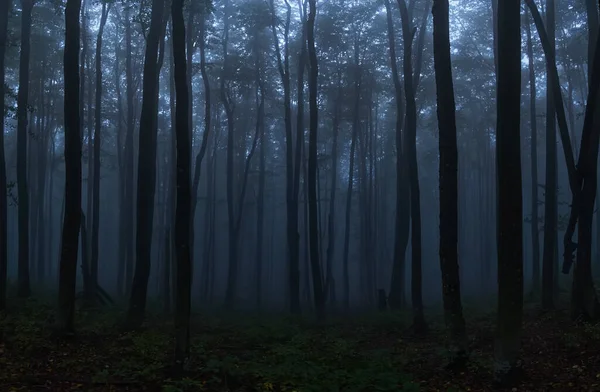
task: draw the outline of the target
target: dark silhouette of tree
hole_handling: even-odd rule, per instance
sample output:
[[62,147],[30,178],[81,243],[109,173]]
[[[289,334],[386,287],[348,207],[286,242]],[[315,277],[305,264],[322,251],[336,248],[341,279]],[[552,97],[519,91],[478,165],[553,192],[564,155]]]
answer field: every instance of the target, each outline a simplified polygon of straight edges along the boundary
[[156,176],[156,149],[157,149],[155,115],[157,102],[156,96],[158,87],[158,52],[162,29],[165,4],[165,0],[152,0],[152,6],[150,27],[148,32],[144,62],[142,107],[140,119],[137,195],[136,260],[131,295],[127,317],[127,323],[130,328],[138,328],[143,322],[146,306],[148,282],[150,272]]
[[191,278],[192,272],[190,228],[192,223],[191,208],[191,162],[190,127],[188,114],[189,106],[188,82],[186,64],[186,34],[183,13],[183,0],[173,0],[171,9],[172,15],[173,36],[172,40],[173,44],[174,74],[176,94],[175,110],[177,161],[177,173],[176,177],[177,197],[175,219],[175,252],[177,260],[177,281],[175,307],[176,307],[175,317],[176,341],[175,358],[177,366],[181,368],[185,359],[189,353],[191,302]]
[[451,365],[463,366],[467,356],[467,342],[464,319],[462,310],[458,256],[458,155],[456,121],[456,111],[450,49],[449,16],[449,0],[434,0],[432,12],[433,16],[433,27],[434,63],[436,84],[437,114],[439,133],[439,152],[440,156],[439,167],[440,213],[440,238],[439,247],[440,265],[442,273],[442,287],[444,310],[444,317],[450,340],[449,351]]
[[316,0],[309,0],[309,11],[307,21],[307,33],[309,64],[309,80],[308,78],[309,92],[310,124],[309,129],[308,164],[308,191],[310,258],[313,283],[314,301],[318,319],[321,319],[325,316],[325,302],[323,286],[323,280],[320,260],[319,245],[318,208],[317,185],[317,147],[318,121],[318,104],[317,100],[318,94],[318,63],[315,42],[315,34]]
[[29,270],[29,197],[27,181],[27,154],[29,102],[29,85],[30,73],[29,67],[31,47],[30,43],[32,18],[32,11],[34,4],[34,0],[21,0],[22,11],[21,18],[21,40],[19,64],[19,86],[17,100],[17,164],[18,220],[19,243],[18,248],[18,296],[27,297],[31,294]]
[[64,108],[65,130],[65,204],[62,237],[59,279],[59,293],[58,324],[60,329],[65,332],[72,332],[74,328],[75,294],[79,232],[81,223],[81,177],[82,173],[81,156],[82,149],[80,117],[79,72],[79,59],[80,37],[79,15],[81,8],[81,0],[67,0],[65,12],[65,27],[64,73],[65,89]]
[[498,304],[497,335],[494,359],[494,373],[496,381],[502,384],[513,384],[520,371],[519,354],[523,312],[523,266],[522,189],[520,134],[520,93],[521,69],[520,0],[503,0],[498,3],[498,72],[497,95],[497,172],[498,194]]
[[4,145],[5,106],[5,57],[7,42],[8,25],[9,1],[4,1],[0,6],[0,311],[4,310],[6,305],[8,254],[8,240],[7,229],[8,225],[7,212],[7,190],[6,165]]
[[395,138],[396,142],[396,207],[393,267],[390,287],[389,300],[390,308],[399,309],[405,305],[405,293],[404,289],[406,248],[408,243],[410,214],[409,205],[409,197],[408,176],[402,140],[402,131],[404,119],[404,104],[402,94],[402,87],[399,76],[397,62],[395,36],[391,8],[389,0],[385,0],[387,20],[387,31],[391,61],[392,77],[394,85],[396,110]]

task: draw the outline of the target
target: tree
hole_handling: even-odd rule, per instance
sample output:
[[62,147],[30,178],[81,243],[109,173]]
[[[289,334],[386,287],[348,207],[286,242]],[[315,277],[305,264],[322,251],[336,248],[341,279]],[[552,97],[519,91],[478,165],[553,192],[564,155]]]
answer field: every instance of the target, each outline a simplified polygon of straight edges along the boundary
[[5,310],[6,304],[8,251],[7,220],[7,193],[6,166],[4,144],[5,103],[5,55],[7,43],[9,3],[11,2],[7,0],[0,5],[0,311]]
[[525,22],[527,34],[527,45],[528,65],[530,89],[530,109],[531,145],[531,222],[532,248],[532,287],[533,293],[538,294],[540,287],[540,266],[538,218],[538,184],[537,161],[537,127],[536,102],[537,96],[533,51],[530,23],[527,12]]
[[389,0],[385,0],[390,59],[391,59],[392,78],[394,84],[396,111],[395,137],[396,141],[396,207],[393,267],[390,288],[389,299],[390,307],[398,309],[405,305],[404,287],[405,261],[405,253],[408,242],[409,228],[409,209],[408,186],[406,164],[402,141],[402,131],[404,119],[404,104],[402,96],[402,87],[399,76],[397,63],[395,37],[393,22]]
[[137,195],[136,263],[127,318],[127,323],[130,328],[136,328],[142,325],[145,312],[149,274],[150,274],[152,236],[153,226],[155,186],[156,182],[156,138],[157,129],[155,125],[156,118],[154,114],[157,110],[158,69],[158,51],[163,23],[165,0],[152,0],[152,6],[150,27],[148,32],[144,62],[142,107],[140,118]]
[[171,7],[173,32],[173,54],[175,70],[174,74],[176,94],[176,125],[177,169],[176,181],[177,189],[177,199],[175,221],[175,238],[177,265],[176,311],[175,316],[176,340],[175,358],[177,366],[181,368],[189,352],[191,304],[191,277],[192,273],[191,246],[191,238],[190,231],[192,222],[191,209],[191,160],[190,127],[188,114],[189,108],[188,82],[186,64],[186,36],[183,12],[183,0],[174,0]]
[[[544,230],[542,270],[542,307],[546,310],[553,309],[555,299],[554,272],[557,261],[555,257],[557,244],[557,227],[558,223],[557,210],[557,152],[556,141],[555,98],[552,92],[552,85],[547,82],[546,93],[546,164]],[[546,30],[550,47],[548,55],[555,56],[555,0],[548,0],[546,7]],[[548,65],[547,74],[549,75],[552,71]]]
[[81,223],[81,156],[82,148],[79,104],[81,104],[79,93],[80,84],[79,77],[79,56],[80,38],[79,15],[81,8],[81,0],[67,0],[65,12],[65,26],[64,75],[65,87],[64,108],[65,130],[65,204],[62,237],[59,282],[59,295],[58,324],[60,329],[65,332],[72,332],[74,327],[75,294],[79,230]]
[[423,311],[422,295],[421,224],[420,191],[418,169],[416,141],[417,113],[413,75],[413,65],[412,44],[416,30],[412,28],[412,21],[405,0],[398,0],[402,22],[404,53],[403,69],[406,105],[405,132],[406,153],[408,164],[408,172],[410,192],[411,248],[412,261],[411,266],[411,299],[413,311],[413,327],[416,333],[424,333],[427,328]]
[[317,101],[318,93],[318,63],[315,42],[315,36],[316,0],[309,0],[309,11],[307,21],[307,33],[309,64],[309,80],[308,78],[309,92],[310,123],[309,130],[308,165],[308,179],[309,229],[310,253],[310,258],[313,283],[314,301],[318,319],[324,318],[325,314],[325,302],[320,259],[319,248],[318,208],[317,189],[317,144],[318,122],[318,105]]
[[503,0],[498,3],[498,62],[497,117],[497,172],[498,194],[498,242],[497,246],[498,262],[498,310],[494,365],[494,373],[496,381],[503,384],[513,384],[520,368],[519,355],[523,310],[522,182],[520,152],[520,85],[521,63],[520,0]]
[[93,187],[92,226],[91,241],[90,286],[92,298],[96,293],[96,289],[98,285],[98,262],[99,240],[100,182],[100,159],[102,111],[102,43],[104,30],[112,3],[107,5],[104,1],[102,7],[102,11],[99,30],[97,35],[95,64],[96,68],[95,114],[93,168]]
[[19,87],[17,99],[17,168],[18,202],[18,231],[19,235],[18,254],[18,296],[27,298],[30,294],[29,259],[29,196],[27,182],[27,151],[28,129],[29,80],[30,46],[33,0],[21,0],[22,9],[21,22],[21,40],[19,64]]
[[450,346],[450,364],[462,366],[467,356],[467,343],[464,318],[462,310],[458,256],[458,155],[456,121],[456,108],[454,96],[454,86],[452,76],[449,27],[449,0],[434,0],[432,12],[433,16],[433,29],[434,63],[436,84],[437,114],[439,133],[439,152],[440,156],[439,167],[440,219],[440,236],[439,251],[443,293],[444,315],[446,326],[449,330]]

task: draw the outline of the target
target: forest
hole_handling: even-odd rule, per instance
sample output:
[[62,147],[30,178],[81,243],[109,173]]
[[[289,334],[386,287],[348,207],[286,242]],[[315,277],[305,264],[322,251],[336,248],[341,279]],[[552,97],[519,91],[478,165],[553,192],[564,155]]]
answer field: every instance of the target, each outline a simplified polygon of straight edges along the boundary
[[600,303],[595,285],[600,279],[600,216],[597,205],[600,117],[600,0],[0,0],[0,375],[0,391],[349,391],[600,391]]

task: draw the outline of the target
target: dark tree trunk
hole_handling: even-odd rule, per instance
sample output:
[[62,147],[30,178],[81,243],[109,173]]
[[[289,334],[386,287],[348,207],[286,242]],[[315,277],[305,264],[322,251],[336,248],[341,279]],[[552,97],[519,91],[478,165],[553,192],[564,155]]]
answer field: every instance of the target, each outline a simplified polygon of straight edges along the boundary
[[439,163],[440,233],[439,251],[443,293],[444,315],[445,322],[449,332],[449,341],[450,365],[463,365],[467,355],[467,340],[461,300],[460,279],[458,257],[458,156],[455,101],[452,74],[449,27],[449,0],[434,0],[432,12],[433,16],[433,35],[435,76],[436,80],[437,114],[439,133],[439,147],[440,159]]
[[332,123],[333,133],[333,138],[331,152],[331,158],[332,162],[331,171],[331,188],[329,204],[329,210],[327,228],[327,235],[328,241],[326,255],[326,296],[329,301],[334,302],[335,292],[335,286],[333,274],[333,264],[335,253],[336,234],[334,229],[336,220],[335,215],[335,203],[337,191],[338,151],[338,140],[340,124],[341,90],[342,92],[341,77],[341,73],[338,69],[337,98],[334,106],[333,125]]
[[257,58],[256,63],[257,115],[256,126],[260,133],[259,170],[257,204],[256,239],[256,306],[259,311],[262,305],[262,286],[263,264],[264,226],[264,201],[266,174],[266,143],[264,121],[264,115],[265,99],[260,65],[259,60],[260,55],[257,50],[256,56]]
[[494,371],[496,380],[503,384],[513,384],[519,369],[520,335],[522,326],[523,306],[522,183],[520,151],[520,95],[521,57],[520,12],[520,0],[504,0],[498,3],[498,40],[497,141],[498,225],[498,313]]
[[[578,240],[575,270],[573,278],[571,310],[571,316],[573,320],[596,320],[600,315],[600,305],[594,285],[591,265],[592,255],[592,226],[597,186],[597,174],[598,146],[600,138],[600,102],[598,98],[600,86],[600,72],[596,67],[591,75],[580,148],[580,153],[577,166],[581,185],[579,210],[574,210],[578,215],[579,220],[578,227]],[[593,64],[600,64],[600,40],[596,40],[595,56],[593,60]]]
[[[349,309],[350,305],[350,292],[349,269],[349,245],[350,233],[351,211],[354,176],[354,166],[355,158],[356,142],[358,131],[359,111],[355,110],[352,130],[349,164],[349,176],[346,196],[345,213],[345,220],[343,258],[344,304],[345,309]],[[360,84],[357,83],[357,87],[355,87],[356,101],[354,102],[359,102],[360,98]],[[355,104],[355,108],[356,109],[357,104]]]
[[32,18],[33,0],[21,0],[22,9],[21,22],[21,42],[19,64],[19,86],[17,100],[17,174],[18,208],[18,293],[19,297],[29,297],[30,293],[29,258],[29,197],[27,181],[27,157],[28,123],[29,72],[30,52],[30,42]]
[[314,301],[318,319],[323,319],[325,315],[325,304],[319,250],[318,211],[317,186],[317,163],[318,104],[317,100],[318,94],[318,63],[315,42],[315,34],[316,0],[309,0],[309,12],[307,20],[307,33],[309,64],[309,95],[310,117],[308,157],[308,188],[310,257],[313,282]]
[[404,59],[403,63],[406,105],[406,121],[405,138],[408,166],[408,174],[410,186],[411,243],[411,299],[413,311],[413,327],[416,333],[424,333],[427,329],[423,311],[422,290],[422,263],[421,234],[420,189],[419,183],[416,143],[417,112],[413,80],[412,57],[412,43],[415,31],[412,27],[412,23],[405,0],[398,0],[402,21],[404,49]]
[[95,296],[96,288],[98,285],[98,262],[99,240],[100,196],[100,158],[101,136],[102,96],[102,42],[104,29],[111,6],[103,2],[100,25],[97,37],[96,46],[96,56],[95,60],[96,74],[95,107],[95,112],[93,168],[92,220],[91,243],[91,259],[90,266],[91,294]]
[[173,41],[173,54],[175,69],[174,73],[176,92],[176,123],[177,165],[177,200],[175,222],[175,237],[177,264],[177,279],[175,323],[176,337],[175,359],[177,368],[182,369],[184,360],[189,354],[191,303],[191,281],[192,269],[190,236],[191,220],[191,153],[189,120],[188,116],[189,104],[188,82],[187,77],[185,49],[185,29],[183,13],[183,0],[173,0],[172,5]]
[[58,324],[60,329],[66,332],[72,332],[74,325],[75,293],[79,230],[81,219],[81,153],[82,149],[81,136],[79,82],[79,55],[80,39],[79,16],[81,5],[81,0],[67,0],[65,14],[65,23],[66,29],[65,36],[64,69],[65,92],[64,101],[65,139],[65,209],[62,232],[60,269],[59,278],[59,295]]
[[397,309],[402,308],[405,304],[405,292],[404,288],[405,278],[405,255],[408,242],[409,228],[409,208],[408,187],[406,165],[402,143],[402,128],[404,120],[404,104],[402,96],[402,86],[400,82],[397,65],[395,37],[391,8],[389,0],[385,0],[389,46],[393,82],[395,91],[396,117],[395,135],[396,141],[396,205],[395,232],[393,266],[389,296],[389,304],[392,309]]
[[[278,41],[274,1],[270,0],[269,4],[272,18],[271,29],[275,44],[278,70],[281,78],[284,91],[284,115],[286,150],[286,232],[289,255],[288,272],[288,283],[290,306],[290,312],[295,313],[300,313],[299,278],[299,246],[297,193],[294,195],[296,171],[298,168],[294,166],[295,156],[292,133],[291,98],[288,43],[291,17],[291,5],[286,2],[287,9],[284,36],[284,52],[282,56]],[[303,79],[304,68],[305,34],[305,23],[302,17],[302,45],[298,78]],[[299,84],[298,94],[302,94],[303,84],[301,88]],[[302,128],[298,127],[297,132],[303,132]],[[297,113],[299,117],[304,114]]]
[[8,24],[9,2],[5,0],[0,6],[0,189],[5,190],[0,193],[0,312],[6,308],[8,249],[7,244],[8,240],[7,199],[7,195],[6,188],[7,184],[6,175],[6,166],[4,144],[5,98],[5,55],[7,43]]
[[125,179],[124,202],[125,215],[124,219],[125,225],[125,262],[124,279],[125,285],[124,289],[126,295],[131,295],[131,287],[133,280],[134,258],[134,219],[135,215],[134,204],[134,140],[134,128],[135,124],[134,115],[134,104],[135,88],[133,78],[132,53],[133,49],[132,44],[132,30],[129,9],[129,7],[125,7],[125,25],[126,57],[126,91],[127,109],[125,146],[124,151],[125,165]]
[[[555,106],[555,101],[552,91],[552,86],[547,82],[546,95],[546,155],[545,206],[544,234],[542,282],[542,305],[543,309],[548,310],[553,309],[555,305],[554,275],[555,265],[558,261],[554,258],[556,245],[558,225],[557,208],[557,160]],[[548,0],[546,6],[546,30],[553,59],[555,51],[555,4],[554,0]],[[551,72],[547,66],[548,76]]]
[[155,189],[156,181],[156,127],[154,123],[156,118],[154,114],[157,110],[156,103],[158,64],[158,50],[163,22],[165,0],[152,0],[151,22],[147,40],[144,64],[143,87],[143,97],[140,123],[138,169],[137,196],[136,261],[127,321],[130,328],[138,328],[142,324],[145,312],[148,282],[150,271]]
[[528,13],[526,13],[527,48],[530,90],[530,109],[531,145],[531,224],[532,246],[532,290],[534,294],[539,293],[540,287],[540,259],[538,218],[538,183],[537,160],[537,135],[536,92],[536,87],[531,30]]
[[[204,87],[205,112],[204,115],[204,130],[202,142],[200,149],[195,159],[195,165],[192,192],[192,221],[191,234],[192,248],[194,243],[194,220],[198,196],[198,190],[200,181],[201,165],[207,149],[210,134],[211,124],[211,99],[210,82],[206,67],[206,21],[208,17],[208,9],[203,9],[201,13],[200,24],[199,51],[200,49],[200,71],[202,76]],[[206,2],[201,3],[206,6]],[[189,73],[191,74],[191,68]]]

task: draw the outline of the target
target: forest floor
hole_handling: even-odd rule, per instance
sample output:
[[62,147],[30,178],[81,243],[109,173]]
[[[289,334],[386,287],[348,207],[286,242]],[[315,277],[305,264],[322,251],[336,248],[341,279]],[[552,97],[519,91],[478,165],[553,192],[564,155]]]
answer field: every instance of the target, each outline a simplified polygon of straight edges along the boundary
[[[0,317],[0,391],[172,391],[294,391],[298,392],[363,391],[491,391],[494,315],[466,310],[471,354],[467,371],[456,374],[445,370],[444,336],[440,316],[430,317],[430,333],[422,339],[410,333],[410,316],[392,313],[330,318],[327,322],[318,325],[309,320],[278,316],[194,316],[191,355],[187,377],[179,381],[170,380],[168,370],[173,350],[171,319],[151,314],[141,331],[125,333],[119,330],[117,321],[122,315],[116,310],[79,311],[77,318],[78,334],[68,340],[54,338],[52,307],[37,300],[29,300]],[[524,380],[514,391],[600,391],[600,325],[574,325],[564,310],[542,315],[534,309],[527,309],[524,322],[523,347]]]

